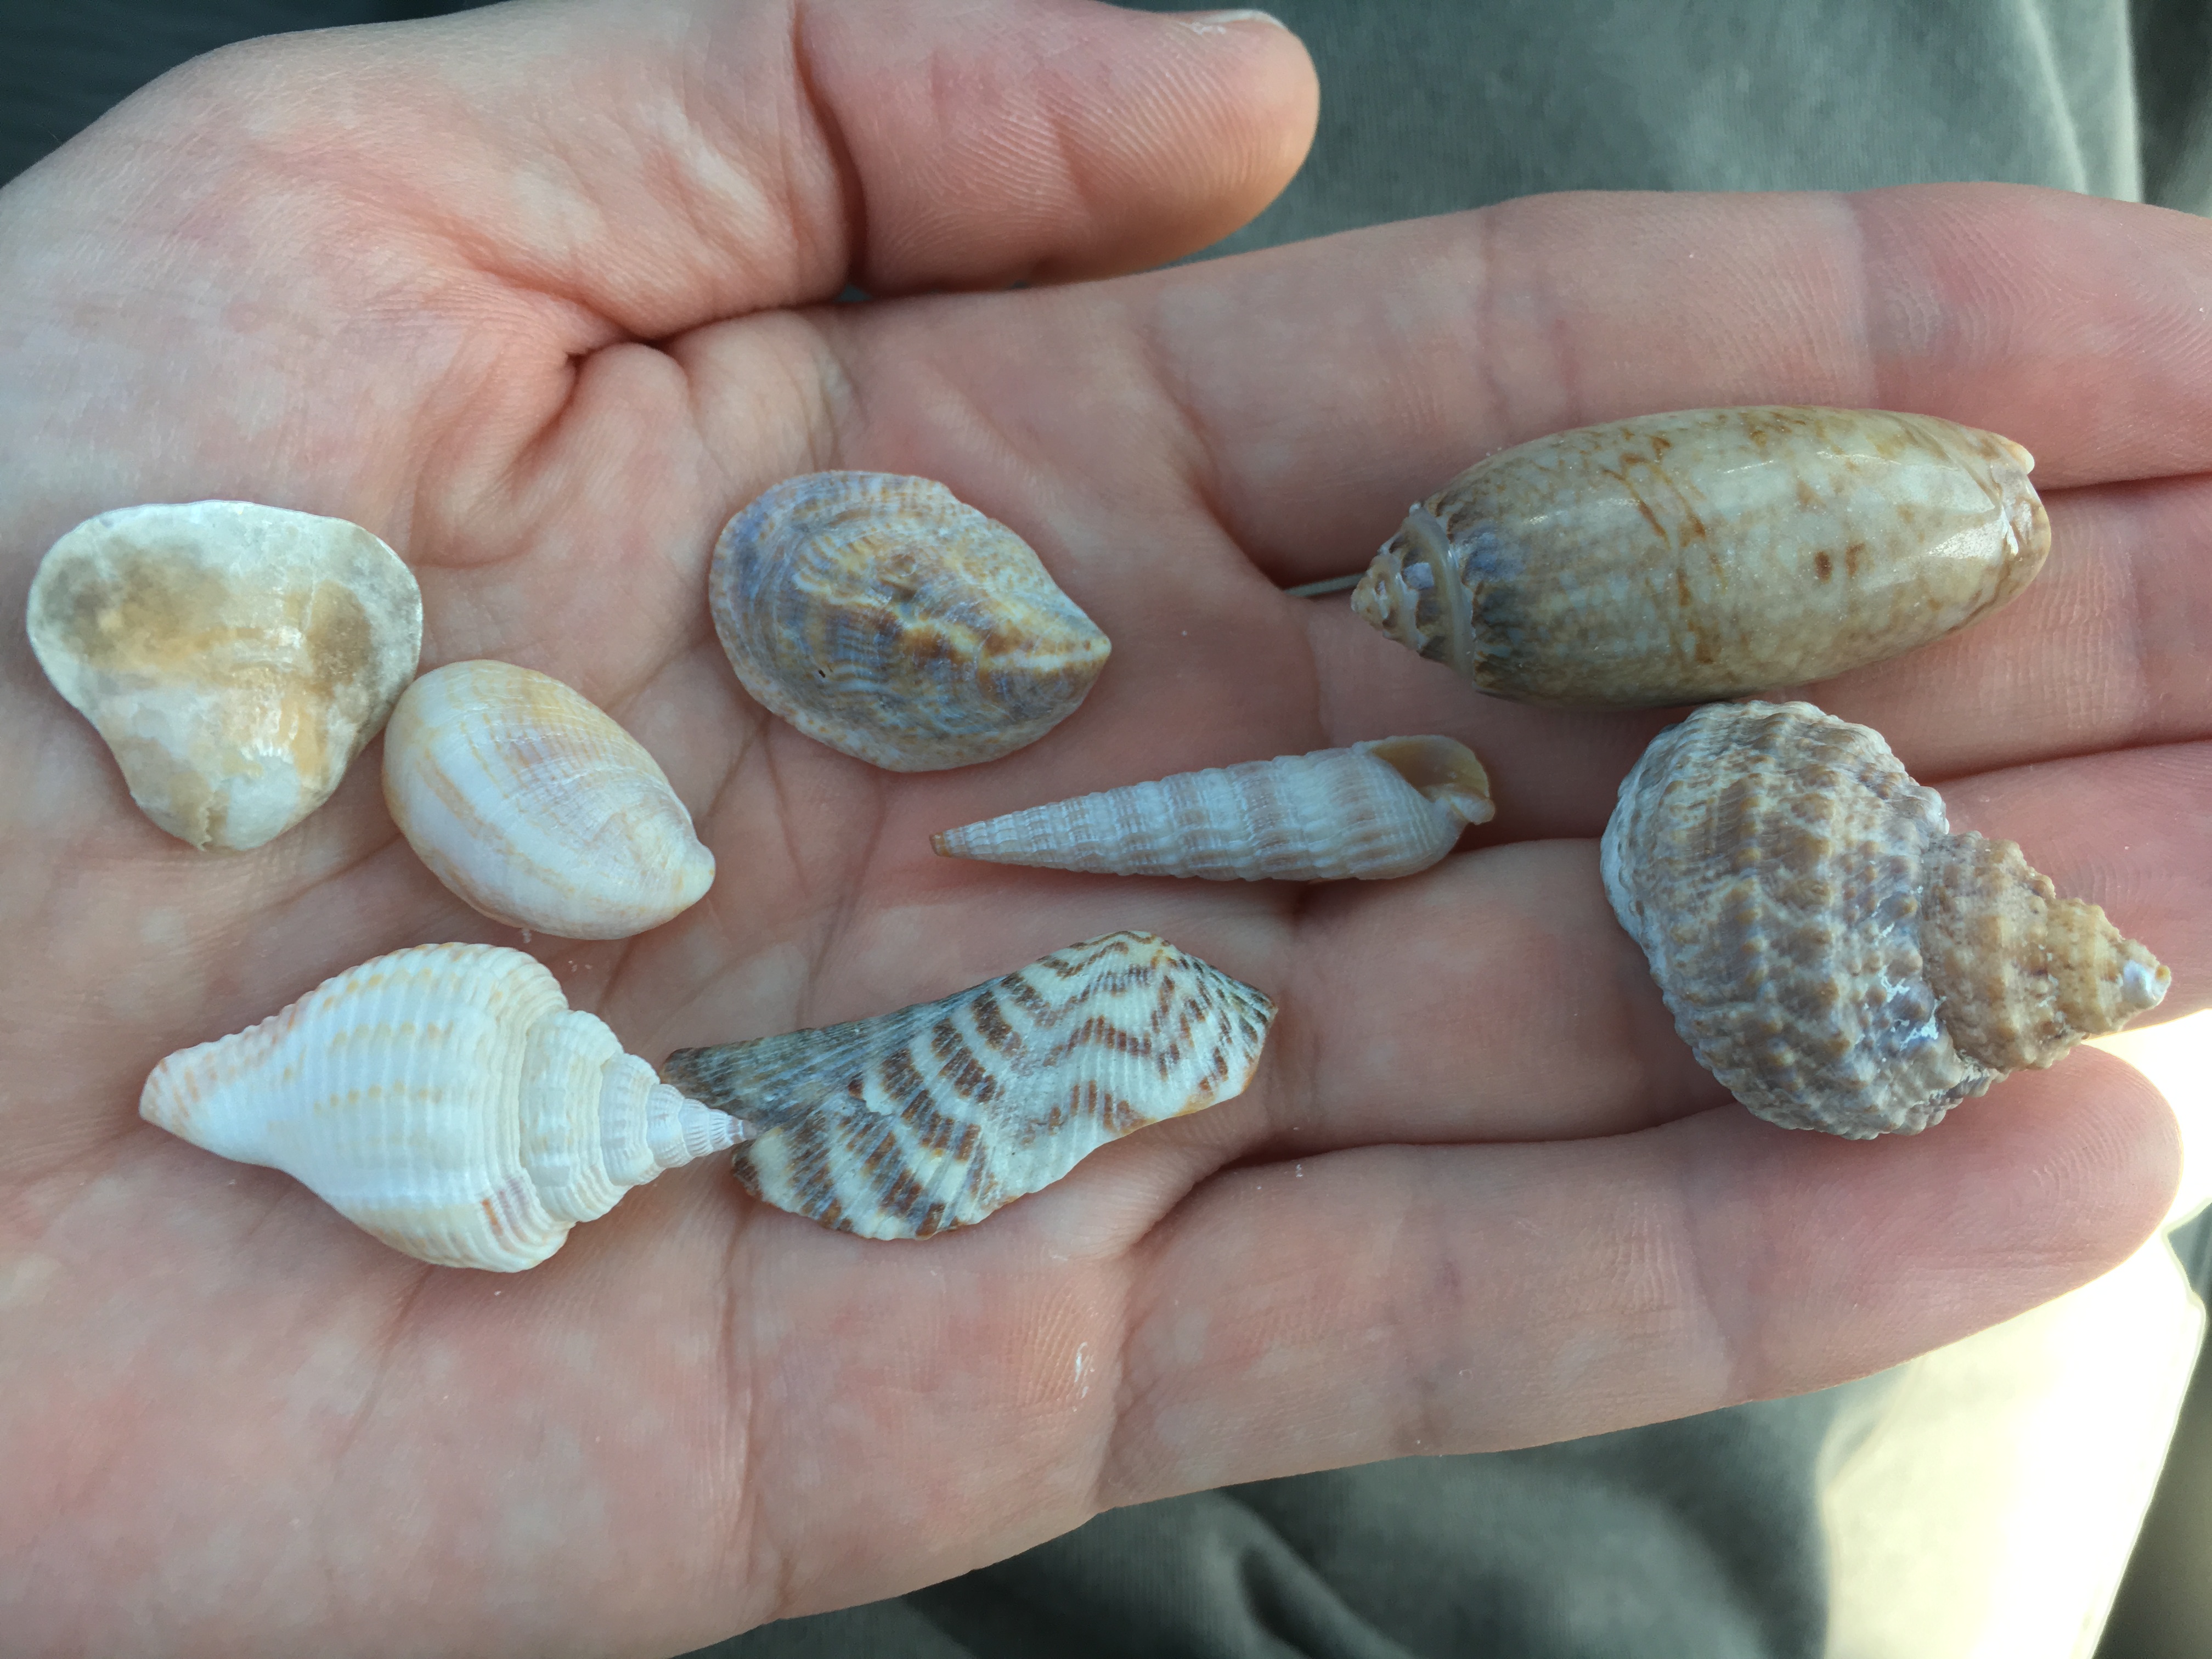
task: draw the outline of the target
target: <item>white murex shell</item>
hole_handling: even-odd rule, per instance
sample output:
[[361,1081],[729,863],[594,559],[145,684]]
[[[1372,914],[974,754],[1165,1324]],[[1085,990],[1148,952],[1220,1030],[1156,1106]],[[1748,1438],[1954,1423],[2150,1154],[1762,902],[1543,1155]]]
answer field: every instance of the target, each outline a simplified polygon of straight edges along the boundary
[[499,947],[458,944],[414,947],[380,957],[330,979],[279,1013],[244,1031],[168,1055],[147,1079],[139,1109],[146,1120],[222,1157],[283,1170],[392,1249],[434,1264],[508,1272],[530,1267],[559,1249],[573,1224],[605,1214],[628,1190],[671,1169],[738,1144],[744,1126],[679,1096],[592,1014],[570,1011],[554,975],[526,953]]
[[1486,772],[1471,750],[1447,737],[1412,737],[1368,741],[1338,749],[1182,774],[1052,803],[952,830],[933,838],[942,856],[1090,872],[1255,880],[1375,879],[1404,876],[1430,867],[1450,853],[1463,828],[1494,816]]
[[937,1001],[860,1021],[671,1055],[661,1073],[680,1090],[742,1115],[748,1133],[733,1161],[739,1181],[756,1198],[831,1228],[876,1239],[916,1238],[971,1224],[1062,1177],[1097,1148],[1154,1122],[1199,1110],[1240,1094],[1255,1070],[1275,1009],[1266,995],[1147,933],[1118,933],[1058,951],[1018,971]]
[[448,665],[417,678],[401,698],[386,730],[383,783],[389,811],[418,856],[449,888],[480,913],[507,924],[571,939],[628,938],[665,922],[697,902],[714,880],[714,858],[697,838],[690,816],[653,757],[605,713],[559,680],[508,663],[479,659]]
[[313,812],[334,791],[351,762],[381,727],[418,664],[422,614],[420,590],[404,562],[367,529],[343,520],[243,501],[210,501],[118,508],[87,520],[58,539],[42,560],[28,595],[27,630],[41,665],[62,696],[91,721],[115,757],[135,803],[161,829],[199,848],[247,849],[267,842]]

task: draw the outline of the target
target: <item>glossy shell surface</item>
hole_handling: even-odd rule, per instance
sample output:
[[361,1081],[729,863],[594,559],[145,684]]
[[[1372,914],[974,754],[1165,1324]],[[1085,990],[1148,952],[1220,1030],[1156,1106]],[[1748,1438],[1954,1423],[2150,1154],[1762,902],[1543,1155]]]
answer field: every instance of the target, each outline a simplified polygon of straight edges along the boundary
[[559,680],[511,664],[480,659],[448,665],[417,678],[401,698],[389,724],[384,753],[384,791],[392,816],[423,862],[474,909],[507,924],[574,939],[627,938],[666,921],[702,897],[714,877],[714,858],[696,836],[690,817],[653,757],[605,713]]
[[1234,879],[1372,879],[1403,876],[1429,867],[1449,854],[1466,825],[1486,822],[1494,814],[1486,773],[1473,752],[1449,738],[1416,736],[1364,742],[1352,746],[1183,774],[1042,805],[947,831],[933,839],[940,855],[1090,872]]
[[2096,905],[2060,898],[2011,842],[1950,832],[1941,798],[1910,778],[1878,734],[1802,703],[1708,706],[1660,734],[1625,782],[1601,845],[1604,880],[1617,917],[1643,948],[1679,1030],[1705,1065],[1749,1109],[1776,1123],[1858,1138],[1921,1130],[2013,1070],[2051,1065],[2081,1038],[2113,1030],[2164,997],[2170,975],[2142,945],[2122,937]]
[[1823,678],[1926,645],[2014,598],[2041,567],[2049,548],[2049,524],[2028,477],[2033,458],[2010,440],[1928,416],[1870,410],[1771,407],[1680,411],[1558,434],[1486,458],[1413,508],[1354,591],[1353,608],[1374,626],[1496,696],[1559,707],[1656,706],[1712,700]]
[[321,805],[382,725],[417,665],[422,636],[422,596],[406,565],[370,532],[346,521],[246,502],[212,501],[118,508],[83,522],[59,539],[43,559],[30,590],[27,629],[39,660],[59,693],[91,721],[114,755],[134,800],[160,828],[201,849],[247,849],[270,842]]
[[574,1224],[602,1216],[629,1189],[670,1169],[736,1145],[742,1127],[728,1116],[683,1099],[591,1014],[570,1011],[552,973],[524,952],[471,944],[404,949],[338,975],[256,1027],[169,1055],[148,1079],[140,1105],[144,1119],[222,1157],[283,1170],[392,1249],[431,1263],[509,1272],[532,1267],[559,1249]]
[[971,1224],[1062,1177],[1091,1151],[1148,1124],[1200,1109],[1238,1095],[1254,1073],[1275,1008],[1267,997],[1152,935],[1124,932],[1058,951],[1021,970],[943,1000],[869,1019],[723,1047],[678,1051],[662,1073],[685,1094],[741,1115],[755,1136],[736,1152],[735,1170],[748,1192],[775,1206],[872,1239],[914,1238]]
[[1031,549],[1018,536],[927,479],[865,472],[824,472],[785,480],[735,516],[720,533],[711,564],[708,599],[718,634],[738,679],[755,700],[820,743],[898,772],[935,770],[993,760],[1036,740],[1076,709],[1103,668],[1110,647],[1105,636],[1053,581]]

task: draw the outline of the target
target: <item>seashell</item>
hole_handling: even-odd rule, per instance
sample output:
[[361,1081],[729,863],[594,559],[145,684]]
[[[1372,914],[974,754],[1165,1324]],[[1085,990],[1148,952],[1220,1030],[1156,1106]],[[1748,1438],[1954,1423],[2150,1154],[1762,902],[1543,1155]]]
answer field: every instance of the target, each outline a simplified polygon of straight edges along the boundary
[[756,700],[811,737],[842,752],[896,772],[938,770],[994,759],[1033,742],[1076,709],[1101,672],[1111,647],[1103,634],[1053,582],[1032,550],[1018,536],[927,479],[846,471],[805,475],[776,485],[732,519],[720,535],[711,565],[708,599],[718,634],[739,680]]
[[1038,806],[950,830],[932,838],[939,854],[998,863],[1103,873],[1194,877],[1215,879],[1373,879],[1402,876],[1428,868],[1449,854],[1463,828],[1494,816],[1486,771],[1472,751],[1448,737],[1413,737],[1363,742],[1352,746],[1183,774]]
[[389,723],[384,754],[384,792],[392,816],[423,863],[471,907],[500,922],[576,939],[625,938],[663,923],[696,902],[713,882],[714,859],[696,836],[690,816],[652,756],[605,714],[567,685],[542,673],[502,662],[477,659],[448,665],[416,679],[400,699]]
[[750,1138],[734,1155],[738,1180],[754,1197],[834,1229],[877,1239],[921,1237],[980,1221],[1009,1202],[1059,1180],[1096,1148],[1145,1126],[1235,1097],[1254,1073],[1275,1008],[1269,998],[1150,933],[1118,933],[1055,951],[1022,970],[940,1000],[869,1019],[722,1047],[681,1050],[669,1058],[662,1075],[687,1094],[743,1115]]
[[1680,1032],[1705,1065],[1752,1111],[1778,1124],[1865,1139],[1882,1132],[1917,1133],[2014,1069],[2050,1066],[2082,1037],[2114,1031],[2163,999],[2171,975],[2140,945],[2123,938],[2094,904],[2057,898],[2051,882],[2028,867],[2015,843],[1949,832],[1941,797],[1911,781],[1878,734],[1802,703],[1708,706],[1658,736],[1623,784],[1601,846],[1604,880],[1617,917],[1644,949]]
[[569,1011],[554,975],[523,951],[456,944],[414,947],[380,957],[331,978],[276,1015],[242,1032],[170,1054],[149,1077],[139,1107],[144,1119],[223,1158],[283,1170],[395,1250],[440,1265],[513,1272],[533,1266],[558,1250],[574,1224],[602,1216],[628,1191],[668,1170],[736,1145],[744,1127],[732,1118],[682,1098],[591,1014]]
[[1478,463],[1412,511],[1358,584],[1352,605],[1365,620],[1425,657],[1447,662],[1480,690],[1518,701],[1565,707],[1656,706],[1716,699],[1826,678],[1928,644],[2010,600],[2039,570],[2049,548],[2049,523],[2027,476],[2033,458],[2010,440],[1930,416],[1875,410],[1768,407],[1681,411],[1570,431],[1511,448]]
[[412,574],[390,548],[365,529],[343,520],[241,501],[212,501],[118,508],[86,520],[59,538],[44,557],[30,589],[27,624],[33,651],[58,691],[93,723],[116,757],[135,802],[161,829],[199,848],[246,849],[264,844],[304,818],[331,794],[354,758],[381,727],[419,659],[422,601]]

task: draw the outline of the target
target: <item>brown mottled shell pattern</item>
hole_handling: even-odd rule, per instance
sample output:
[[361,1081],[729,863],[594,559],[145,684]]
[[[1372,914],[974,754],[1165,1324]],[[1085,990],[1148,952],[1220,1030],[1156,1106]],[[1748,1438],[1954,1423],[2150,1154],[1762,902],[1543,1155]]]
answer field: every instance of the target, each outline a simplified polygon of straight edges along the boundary
[[2028,477],[2033,458],[2008,439],[1927,416],[1876,410],[1764,407],[1678,411],[1560,433],[1488,457],[1413,509],[1355,590],[1354,610],[1403,645],[1449,665],[1482,691],[1520,701],[1563,707],[1659,706],[1713,700],[1823,678],[1926,645],[2008,601],[2035,575],[2049,550],[2049,524]]
[[1021,970],[943,1000],[866,1020],[672,1054],[661,1074],[686,1096],[739,1115],[756,1136],[736,1152],[735,1170],[749,1193],[778,1207],[869,1238],[917,1238],[972,1223],[1061,1177],[1092,1151],[1139,1127],[1223,1102],[1243,1091],[1256,1066],[1275,1009],[1267,996],[1151,934],[1122,932],[1058,951]]
[[1700,1060],[1745,1105],[1773,1122],[1856,1138],[1922,1130],[2014,1069],[2051,1065],[2083,1037],[2113,1030],[2162,998],[2170,975],[2142,946],[2122,937],[2095,905],[2061,899],[2012,843],[1949,832],[1941,797],[1911,779],[1878,734],[1802,703],[1711,705],[1660,734],[1624,783],[1601,845],[1604,880],[1618,919],[1644,949],[1679,1030]]

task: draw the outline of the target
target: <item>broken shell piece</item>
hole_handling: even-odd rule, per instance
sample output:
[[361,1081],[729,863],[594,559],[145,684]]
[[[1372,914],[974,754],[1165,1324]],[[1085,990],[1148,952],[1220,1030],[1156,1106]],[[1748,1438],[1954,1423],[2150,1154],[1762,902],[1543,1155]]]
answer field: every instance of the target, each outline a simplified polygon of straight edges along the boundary
[[116,757],[135,802],[163,830],[201,849],[257,848],[301,821],[331,794],[353,759],[380,728],[417,665],[422,634],[422,596],[408,568],[370,532],[343,520],[246,502],[210,501],[121,508],[93,517],[63,536],[45,556],[30,589],[27,623],[33,649],[58,691],[93,723]]
[[2028,477],[2033,458],[2012,441],[1931,416],[1875,410],[1766,407],[1673,412],[1559,434],[1488,457],[1413,509],[1354,592],[1353,607],[1366,621],[1425,657],[1447,662],[1480,690],[1514,700],[1564,707],[1661,707],[1821,679],[1926,645],[2009,601],[2039,570],[2049,548],[2049,524]]
[[678,1090],[743,1116],[752,1138],[735,1153],[735,1170],[746,1190],[775,1206],[869,1238],[916,1238],[970,1224],[1063,1176],[1094,1149],[1145,1126],[1235,1097],[1254,1073],[1275,1007],[1267,996],[1148,933],[1122,932],[1059,951],[1019,971],[943,1000],[866,1020],[672,1055],[661,1071]]
[[1709,1069],[1751,1110],[1775,1123],[1865,1139],[1882,1132],[1917,1133],[2016,1068],[2052,1065],[2081,1038],[2115,1030],[2163,999],[2171,975],[2140,945],[2122,937],[2094,904],[2057,898],[2051,882],[2028,867],[2015,843],[1949,832],[1941,797],[1911,780],[1878,734],[1802,703],[1712,705],[1659,734],[1625,782],[1602,842],[1603,878],[1617,917],[1643,948],[1679,1031]]
[[739,680],[756,700],[811,737],[847,754],[896,771],[931,771],[994,759],[1034,741],[1077,708],[1103,668],[1110,647],[1106,637],[1052,580],[1032,550],[1020,538],[927,479],[865,472],[821,472],[779,483],[730,520],[719,538],[711,565],[708,599],[718,634]]
[[424,864],[472,908],[498,921],[574,939],[626,938],[665,922],[699,900],[714,879],[714,859],[696,836],[690,817],[653,757],[606,714],[563,683],[507,662],[477,660],[448,665],[417,678],[400,699],[386,736],[383,787],[392,817]]
[[680,1097],[592,1015],[569,1010],[553,974],[524,952],[475,944],[419,946],[380,957],[330,979],[279,1013],[242,1032],[170,1054],[148,1079],[139,1108],[144,1119],[223,1158],[283,1170],[392,1249],[431,1263],[506,1272],[530,1267],[559,1249],[573,1224],[604,1215],[632,1186],[737,1143],[744,1126]]
[[1429,868],[1450,852],[1463,828],[1494,816],[1486,772],[1471,750],[1446,737],[1413,737],[1363,742],[1352,746],[1183,774],[1039,806],[951,830],[933,837],[939,854],[999,863],[1093,872],[1254,880],[1395,878]]

